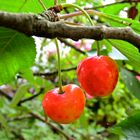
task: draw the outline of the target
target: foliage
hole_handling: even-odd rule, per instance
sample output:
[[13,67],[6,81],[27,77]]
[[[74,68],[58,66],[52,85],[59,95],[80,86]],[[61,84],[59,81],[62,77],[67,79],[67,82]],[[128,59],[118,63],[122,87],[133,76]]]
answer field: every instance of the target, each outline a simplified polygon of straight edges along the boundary
[[[19,72],[24,72],[24,68],[25,70],[29,67],[34,63],[35,55],[36,53],[34,41],[33,39],[9,29],[3,28],[1,26],[0,31],[0,37],[1,35],[0,42],[0,74],[1,72],[0,79],[0,85],[3,84],[4,84],[10,81],[14,78],[15,74]],[[3,69],[4,67],[4,71]],[[26,53],[27,52],[29,53]]]
[[[61,125],[56,123],[49,119],[45,125],[43,110],[41,104],[45,92],[57,86],[58,86],[57,65],[57,60],[54,40],[34,37],[28,37],[23,34],[7,28],[0,27],[0,104],[0,108],[1,112],[0,117],[0,139],[5,140],[19,139],[28,140],[36,140],[40,139],[43,140],[66,139],[64,135],[60,132],[62,131],[69,136],[71,136],[77,140],[126,140],[124,139],[132,140],[136,140],[140,139],[140,128],[139,124],[140,112],[140,83],[139,78],[140,74],[140,54],[138,50],[134,45],[121,40],[116,40],[112,39],[108,40],[94,41],[83,39],[77,42],[67,39],[67,41],[75,45],[75,49],[69,45],[59,42],[61,53],[61,61],[63,85],[73,83],[78,85],[75,68],[80,61],[87,56],[92,56],[97,54],[96,48],[99,47],[101,55],[115,55],[120,71],[119,81],[116,88],[111,96],[100,98],[87,99],[86,106],[83,114],[79,120],[69,125]],[[138,28],[140,25],[139,20],[140,10],[134,19],[126,18],[129,16],[127,10],[134,6],[138,9],[140,9],[140,3],[118,2],[117,0],[114,4],[104,5],[102,0],[95,1],[87,0],[76,0],[74,3],[82,7],[90,6],[99,12],[97,15],[90,15],[96,25],[105,25],[113,27],[123,27],[130,26],[136,33],[140,33],[140,29]],[[30,0],[15,0],[14,2],[9,0],[5,1],[0,0],[0,7],[1,11],[16,12],[25,12],[29,13],[31,12],[36,14],[41,13],[43,9],[38,1]],[[75,17],[70,19],[71,22],[82,24],[89,25],[88,20],[83,16]],[[43,1],[47,8],[53,6],[54,2],[53,0],[46,1],[44,0]],[[73,12],[76,10],[67,8],[61,12],[65,14]],[[79,50],[85,51],[84,56]],[[66,1],[58,1],[60,3]],[[121,16],[125,14],[125,18]],[[118,51],[114,50],[115,47]]]

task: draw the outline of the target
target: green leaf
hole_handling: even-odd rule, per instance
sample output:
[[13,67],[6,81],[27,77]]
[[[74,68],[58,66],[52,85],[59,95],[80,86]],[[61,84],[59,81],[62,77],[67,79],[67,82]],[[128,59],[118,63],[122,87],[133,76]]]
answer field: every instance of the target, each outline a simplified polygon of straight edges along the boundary
[[[138,13],[135,18],[135,20],[139,21],[140,13],[140,12],[138,12]],[[140,7],[140,3],[137,3],[136,7],[138,11],[139,11]]]
[[119,40],[115,40],[113,39],[108,41],[111,42],[112,45],[122,53],[122,54],[128,58],[132,66],[133,66],[139,69],[140,67],[140,52],[139,54],[138,49],[131,44],[127,42]]
[[108,24],[110,25],[108,26],[117,27],[124,27],[129,26],[135,31],[138,33],[140,33],[140,28],[137,27],[140,27],[140,22],[135,20],[133,20],[129,18],[122,18],[118,16],[110,14],[102,13],[99,14],[99,15],[103,21],[107,23]]
[[137,28],[140,26],[140,22],[135,20],[133,20],[129,18],[117,18],[125,22],[129,23],[130,27],[135,31],[138,33],[140,33],[140,28]]
[[65,3],[66,3],[66,0],[58,0],[58,4]]
[[99,9],[104,13],[110,14],[111,13],[113,15],[115,15],[120,14],[118,13],[126,7],[130,6],[130,4],[129,3],[125,3],[121,4],[123,3],[118,3],[118,4],[107,6]]
[[8,133],[10,133],[10,129],[7,123],[7,122],[2,114],[0,114],[0,122],[7,132]]
[[119,127],[114,127],[116,126],[109,128],[108,130],[112,133],[119,135],[124,135],[121,128]]
[[[14,2],[11,0],[3,0],[3,1],[1,0],[0,3],[0,10],[12,12],[28,12],[39,13],[43,11],[44,11],[44,10],[41,5],[38,1],[39,0],[14,0]],[[47,0],[42,0],[45,6],[48,8],[52,6],[53,6],[54,2],[54,0],[49,0],[45,1]]]
[[14,77],[16,73],[20,72],[22,70],[29,68],[34,62],[36,54],[35,44],[33,39],[32,37],[28,37],[23,34],[17,32],[10,29],[8,29],[0,27],[0,85],[6,83],[10,82]]
[[102,46],[105,46],[108,52],[111,52],[112,50],[112,46],[108,41],[104,39],[103,41],[102,39]]
[[137,111],[137,112],[133,114],[133,115],[129,117],[125,120],[120,123],[114,127],[114,129],[118,129],[122,131],[125,136],[126,136],[127,140],[139,140],[140,138],[140,111]]
[[18,89],[15,94],[13,99],[12,100],[10,104],[10,107],[16,107],[16,106],[23,97],[27,92],[28,88],[32,87],[31,86],[31,85],[27,83],[25,84],[24,84],[18,88]]
[[136,78],[134,75],[134,74],[127,70],[123,68],[121,68],[121,72],[122,78],[126,86],[131,93],[133,93],[133,94],[136,98],[140,99],[140,83]]

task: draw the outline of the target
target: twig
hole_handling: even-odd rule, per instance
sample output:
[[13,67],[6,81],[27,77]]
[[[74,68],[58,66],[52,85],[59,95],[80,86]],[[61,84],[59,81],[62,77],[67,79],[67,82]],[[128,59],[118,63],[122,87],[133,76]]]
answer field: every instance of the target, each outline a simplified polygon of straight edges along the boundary
[[[103,13],[95,10],[86,10],[87,13],[91,15],[96,15],[100,17],[106,18],[113,21],[117,22],[124,25],[128,26],[131,24],[128,22],[124,22],[123,20],[119,20],[106,15],[106,14]],[[61,15],[60,18],[63,19],[71,18],[75,16],[83,15],[84,14],[80,11],[78,11],[68,14]]]
[[[63,131],[55,126],[49,122],[46,122],[45,119],[42,118],[36,114],[32,112],[31,111],[30,115],[26,116],[17,117],[13,119],[7,121],[15,121],[24,119],[28,119],[32,117],[33,117],[45,123],[49,126],[54,130],[55,130],[60,133],[68,140],[75,140],[73,138],[69,136]],[[39,93],[31,97],[24,100],[22,100],[20,104],[27,101],[32,99],[36,97],[40,94],[41,94],[43,89],[39,92]],[[22,137],[21,135],[17,135],[17,133],[13,131],[12,132],[16,137],[20,137],[21,139],[22,140],[21,136]],[[0,91],[0,94],[5,95],[3,96],[7,95],[5,93],[3,94],[4,93]],[[6,96],[7,97],[7,99],[8,97],[10,101],[12,99],[10,96],[10,99],[9,96]]]
[[1,90],[0,89],[0,94],[4,96],[9,100],[12,100],[12,97],[7,94]]
[[[45,76],[45,77],[57,75],[58,73],[58,71],[54,71],[54,72],[40,73],[34,73],[35,76]],[[77,67],[71,67],[73,68],[63,69],[62,68],[61,72],[66,72],[74,70],[76,70]]]
[[11,131],[12,133],[15,137],[15,139],[20,140],[25,140],[25,139],[19,132],[15,132],[14,130]]
[[132,1],[128,0],[121,0],[123,1],[113,2],[115,3],[110,3],[105,5],[97,6],[89,8],[84,8],[85,10],[96,9],[103,8],[109,6],[116,5],[117,4],[128,3],[137,2],[135,3],[140,2],[140,0],[130,0]]
[[54,5],[58,5],[58,0],[54,0]]
[[48,10],[47,9],[42,0],[38,0],[39,4],[40,3],[44,10]]
[[86,55],[86,52],[83,51],[77,48],[76,47],[75,45],[62,38],[58,38],[60,41],[64,43],[78,52],[83,53],[81,54]]
[[[84,14],[80,11],[76,11],[76,12],[66,14],[60,15],[60,19],[64,19],[71,18],[77,16],[83,15]],[[89,14],[92,14],[93,16],[93,10],[87,10],[85,11]],[[99,14],[97,13],[99,12],[94,10],[94,13],[97,14]]]
[[13,121],[20,121],[21,120],[33,118],[33,116],[29,115],[25,115],[27,116],[21,116],[13,118],[9,120],[6,120],[10,122]]
[[46,120],[42,118],[36,114],[32,112],[30,114],[35,118],[47,124],[48,125],[53,129],[60,133],[68,140],[75,140],[73,138],[69,136],[63,131],[55,126],[49,122],[45,121]]
[[125,69],[126,69],[135,75],[135,76],[140,75],[140,73],[133,70],[131,70],[125,67]]
[[18,104],[19,106],[23,103],[31,100],[35,98],[41,94],[43,93],[44,89],[45,88],[41,88],[39,92],[36,94],[28,98],[21,100]]

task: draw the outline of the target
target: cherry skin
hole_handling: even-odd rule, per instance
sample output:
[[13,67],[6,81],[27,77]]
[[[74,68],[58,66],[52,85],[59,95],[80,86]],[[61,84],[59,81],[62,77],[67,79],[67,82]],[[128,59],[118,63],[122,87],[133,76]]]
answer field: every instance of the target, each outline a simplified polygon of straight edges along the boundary
[[68,85],[62,87],[64,93],[60,94],[59,92],[59,88],[54,88],[56,89],[51,90],[46,93],[42,102],[42,104],[45,114],[46,115],[56,122],[63,124],[66,124],[71,123],[78,119],[81,115],[84,109],[85,103],[85,96],[81,88],[76,85],[72,84],[68,84]]
[[78,80],[81,86],[85,91],[87,93],[92,96],[98,96],[98,97],[102,96],[106,96],[111,94],[115,87],[117,83],[118,79],[118,68],[116,62],[111,58],[107,56],[96,56],[92,57],[88,57],[84,59],[84,60],[80,62],[77,68],[77,74]]

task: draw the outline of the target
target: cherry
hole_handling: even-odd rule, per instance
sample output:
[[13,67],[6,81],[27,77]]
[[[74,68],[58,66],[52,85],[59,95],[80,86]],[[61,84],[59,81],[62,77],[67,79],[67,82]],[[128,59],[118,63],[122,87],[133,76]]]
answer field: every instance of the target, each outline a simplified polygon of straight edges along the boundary
[[95,56],[93,57],[88,57],[84,59],[84,60],[80,62],[77,68],[77,74],[78,80],[81,86],[85,91],[87,93],[92,96],[106,96],[111,94],[115,87],[117,83],[118,77],[118,68],[116,62],[111,58],[107,56]]
[[64,93],[59,94],[59,88],[56,88],[47,92],[45,95],[43,100],[42,103],[43,108],[46,115],[56,122],[63,124],[66,124],[74,122],[75,120],[79,118],[82,113],[84,109],[85,101],[85,96],[81,88],[76,85],[72,84],[67,84],[69,85],[62,86]]
[[138,14],[138,8],[137,10],[136,6],[132,6],[128,11],[128,17],[134,19],[135,19],[135,18]]

